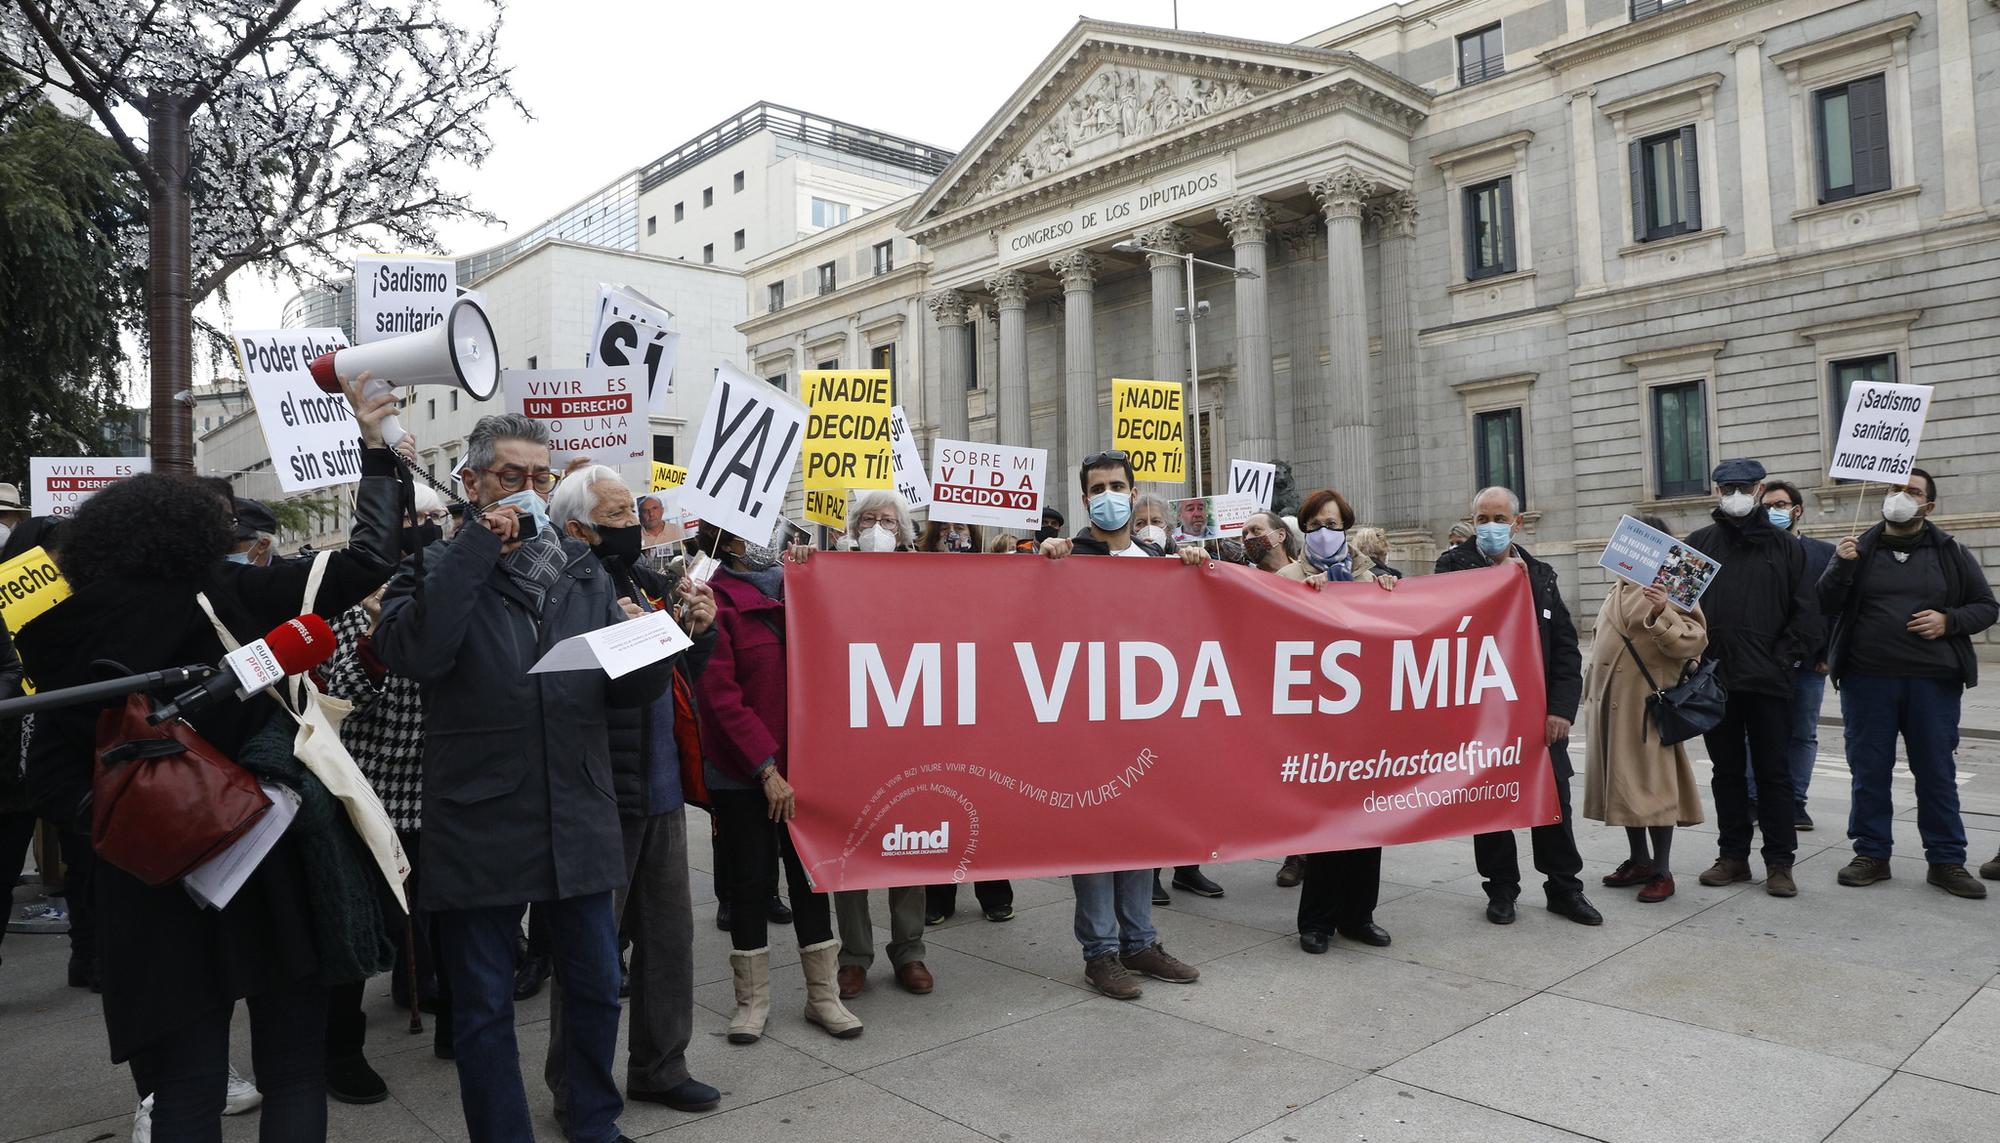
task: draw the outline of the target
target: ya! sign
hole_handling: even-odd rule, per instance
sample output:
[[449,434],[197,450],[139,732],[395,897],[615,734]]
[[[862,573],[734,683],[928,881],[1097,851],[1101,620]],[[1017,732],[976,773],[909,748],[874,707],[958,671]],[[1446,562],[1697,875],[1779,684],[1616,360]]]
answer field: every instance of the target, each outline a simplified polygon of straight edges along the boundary
[[780,389],[726,364],[719,368],[704,417],[697,432],[681,500],[682,510],[756,544],[768,543],[780,515],[792,473],[798,462],[807,416],[805,408]]

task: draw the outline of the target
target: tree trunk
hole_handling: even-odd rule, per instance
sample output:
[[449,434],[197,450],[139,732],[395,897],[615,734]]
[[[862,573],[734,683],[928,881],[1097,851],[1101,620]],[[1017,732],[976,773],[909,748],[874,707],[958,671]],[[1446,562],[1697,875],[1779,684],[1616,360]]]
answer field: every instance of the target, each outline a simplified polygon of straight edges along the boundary
[[154,471],[193,472],[192,404],[176,395],[192,389],[191,226],[187,182],[189,164],[188,117],[183,101],[175,96],[159,96],[149,108],[149,197],[148,216],[150,261],[146,302],[151,381],[150,448]]

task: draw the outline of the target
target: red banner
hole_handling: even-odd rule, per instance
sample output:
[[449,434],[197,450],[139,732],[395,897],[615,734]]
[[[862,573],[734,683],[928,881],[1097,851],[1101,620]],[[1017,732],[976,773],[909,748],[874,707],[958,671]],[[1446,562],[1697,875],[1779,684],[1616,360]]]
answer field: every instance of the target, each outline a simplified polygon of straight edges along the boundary
[[1528,579],[1516,568],[1500,568],[1405,580],[1391,593],[1369,584],[1332,584],[1320,590],[1240,566],[1106,558],[1045,559],[824,553],[786,572],[791,780],[799,792],[792,836],[815,885],[822,891],[1156,867],[1414,842],[1557,821],[1554,781],[1544,741],[1546,709],[1539,640]]

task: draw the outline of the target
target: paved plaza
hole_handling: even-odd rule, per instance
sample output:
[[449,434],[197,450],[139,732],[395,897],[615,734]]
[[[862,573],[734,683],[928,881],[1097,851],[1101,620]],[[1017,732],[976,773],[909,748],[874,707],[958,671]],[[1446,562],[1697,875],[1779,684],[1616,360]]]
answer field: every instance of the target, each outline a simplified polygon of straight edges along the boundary
[[[762,1043],[734,1048],[723,1037],[731,1002],[726,936],[714,929],[709,877],[696,875],[699,1018],[692,1067],[725,1093],[718,1111],[695,1117],[648,1105],[629,1106],[623,1126],[634,1139],[956,1141],[1171,1143],[1376,1143],[1743,1140],[1758,1143],[1987,1143],[2000,1137],[2000,900],[1962,902],[1926,885],[1907,776],[1899,778],[1895,880],[1862,890],[1837,887],[1833,874],[1848,858],[1838,727],[1825,727],[1811,808],[1821,828],[1801,836],[1797,900],[1771,899],[1759,884],[1704,889],[1693,876],[1713,858],[1713,824],[1684,832],[1675,850],[1679,895],[1658,906],[1594,884],[1626,854],[1622,832],[1583,822],[1577,831],[1604,926],[1587,929],[1543,911],[1531,870],[1518,924],[1488,925],[1468,840],[1389,849],[1379,917],[1395,944],[1379,951],[1338,939],[1328,956],[1301,954],[1291,926],[1297,891],[1275,888],[1272,861],[1210,868],[1228,895],[1209,901],[1181,893],[1155,916],[1168,949],[1203,969],[1198,985],[1151,983],[1135,1004],[1098,998],[1083,981],[1066,880],[1017,882],[1017,919],[986,923],[964,894],[959,918],[929,932],[937,992],[923,998],[899,992],[880,961],[853,1009],[869,1023],[862,1038],[838,1042],[802,1020],[803,990],[789,933],[773,941],[774,1014]],[[110,1066],[95,997],[63,986],[63,939],[13,934],[0,952],[0,1141],[79,1143],[129,1138],[132,1085],[123,1069]],[[386,978],[369,989],[369,1055],[392,1088],[386,1104],[332,1108],[333,1139],[392,1143],[465,1139],[454,1072],[390,1003]],[[2000,698],[1969,706],[1961,775],[1973,864],[2000,849]],[[542,1139],[558,1140],[539,1072],[547,1037],[547,993],[519,1007],[520,1042]],[[225,1122],[225,1140],[254,1140],[255,1114]],[[235,1061],[248,1068],[247,1019],[237,1019]]]

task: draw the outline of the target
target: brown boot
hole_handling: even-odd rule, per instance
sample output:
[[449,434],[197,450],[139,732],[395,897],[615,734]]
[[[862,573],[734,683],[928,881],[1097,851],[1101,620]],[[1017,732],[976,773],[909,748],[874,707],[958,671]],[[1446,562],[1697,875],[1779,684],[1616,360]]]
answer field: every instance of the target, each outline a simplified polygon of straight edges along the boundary
[[1988,880],[2000,881],[2000,855],[1996,855],[1994,859],[1981,865],[1979,871],[1979,877]]
[[1747,861],[1743,859],[1724,857],[1718,857],[1715,863],[1706,871],[1699,875],[1699,883],[1705,886],[1715,887],[1751,880],[1751,872]]
[[1962,864],[1934,864],[1930,865],[1927,877],[1928,884],[1938,887],[1955,896],[1970,899],[1983,899],[1988,895],[1985,886],[1968,872]]
[[1771,896],[1789,898],[1798,895],[1798,889],[1792,874],[1793,867],[1789,864],[1767,864],[1766,891]]
[[1285,858],[1275,878],[1277,887],[1290,888],[1300,885],[1304,875],[1304,860],[1302,856],[1292,855]]

